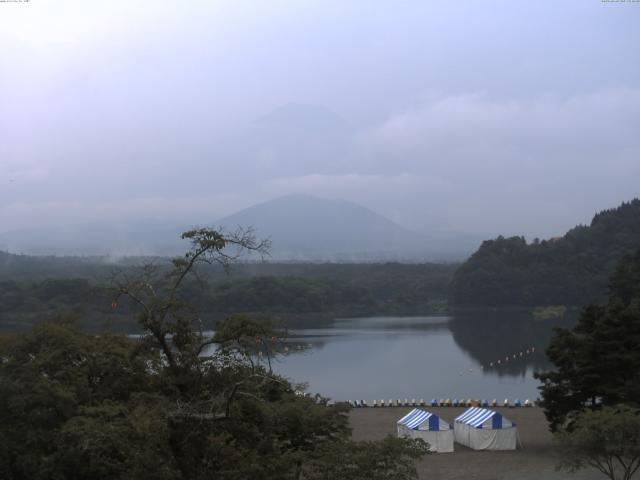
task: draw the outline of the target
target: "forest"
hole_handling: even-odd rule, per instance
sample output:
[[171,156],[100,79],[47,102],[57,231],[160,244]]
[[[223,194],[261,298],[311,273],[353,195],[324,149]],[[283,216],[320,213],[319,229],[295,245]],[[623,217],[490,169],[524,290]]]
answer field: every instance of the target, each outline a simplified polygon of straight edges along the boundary
[[[354,316],[378,314],[420,314],[444,311],[446,307],[447,288],[457,264],[408,264],[390,263],[368,264],[311,264],[239,263],[228,273],[219,267],[204,265],[198,277],[185,282],[182,293],[184,300],[197,307],[204,318],[218,320],[232,314],[241,313],[268,316],[282,326],[297,326],[331,320],[337,316]],[[132,315],[132,305],[128,302],[120,302],[115,309],[108,288],[114,274],[137,275],[146,265],[153,264],[161,271],[168,268],[169,262],[165,259],[138,258],[107,262],[103,258],[55,257],[34,257],[5,254],[0,259],[5,265],[0,271],[0,321],[5,331],[20,331],[41,320],[58,312],[75,314],[86,328],[93,330],[135,331],[138,327]]]
[[613,272],[618,261],[640,247],[640,200],[635,199],[616,208],[596,213],[589,226],[579,225],[567,232],[563,237],[546,240],[534,239],[530,244],[522,237],[507,238],[500,236],[494,240],[485,241],[478,250],[456,271],[450,286],[450,299],[456,306],[524,306],[528,307],[554,305],[582,306],[597,299],[603,299],[606,295],[609,277]]
[[[304,386],[294,385],[271,369],[272,361],[283,353],[285,334],[267,322],[234,315],[217,324],[214,336],[192,330],[195,312],[180,293],[187,278],[197,275],[197,264],[216,263],[226,266],[229,259],[222,250],[229,244],[239,243],[245,248],[259,250],[262,246],[249,237],[224,237],[215,231],[200,229],[183,234],[192,240],[192,249],[183,257],[174,259],[169,271],[146,268],[136,277],[121,272],[113,278],[109,288],[114,304],[129,298],[142,332],[138,338],[106,332],[92,334],[81,330],[71,317],[61,315],[22,334],[0,336],[0,478],[9,480],[60,479],[137,479],[194,480],[214,477],[227,480],[256,479],[322,480],[329,478],[360,480],[417,478],[413,461],[428,452],[424,441],[390,437],[379,441],[355,442],[350,437],[346,403],[333,404],[319,395],[304,394]],[[256,347],[266,353],[267,361],[255,356]],[[212,353],[204,353],[211,344],[217,346]]]
[[[606,296],[609,278],[620,258],[640,247],[640,200],[635,199],[616,208],[596,214],[588,227],[580,224],[559,238],[527,242],[524,237],[498,238],[486,241],[464,264],[428,263],[278,263],[248,259],[228,272],[216,265],[203,265],[197,278],[190,279],[183,287],[184,300],[195,306],[204,318],[218,320],[239,313],[268,317],[281,326],[297,327],[330,320],[338,316],[415,315],[445,312],[472,307],[505,307],[528,308],[554,305],[581,306]],[[133,331],[138,327],[131,315],[132,305],[124,301],[114,307],[108,288],[115,274],[135,276],[150,265],[162,272],[171,268],[168,259],[147,257],[125,258],[93,257],[36,257],[0,252],[0,320],[3,331],[20,331],[49,316],[62,312],[73,314],[82,319],[83,327],[93,330],[109,329],[119,331]]]

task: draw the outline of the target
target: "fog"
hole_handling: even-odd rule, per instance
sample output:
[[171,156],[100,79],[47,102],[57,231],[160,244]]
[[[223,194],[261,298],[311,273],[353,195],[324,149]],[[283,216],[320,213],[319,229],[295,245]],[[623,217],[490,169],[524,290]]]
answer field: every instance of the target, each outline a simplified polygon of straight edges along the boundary
[[188,2],[35,0],[27,3],[0,3],[0,236],[23,230],[118,228],[148,222],[170,226],[213,222],[243,208],[283,195],[302,193],[357,202],[407,228],[423,233],[454,232],[490,237],[502,234],[544,238],[561,234],[576,224],[589,222],[593,213],[640,195],[640,50],[640,3],[588,1],[490,2],[339,2],[249,1]]

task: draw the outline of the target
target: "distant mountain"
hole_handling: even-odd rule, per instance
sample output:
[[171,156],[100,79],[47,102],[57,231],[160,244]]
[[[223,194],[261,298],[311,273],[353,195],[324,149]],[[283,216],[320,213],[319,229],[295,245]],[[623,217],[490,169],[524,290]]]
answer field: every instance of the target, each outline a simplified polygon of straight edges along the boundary
[[309,165],[315,165],[315,173],[327,174],[342,171],[345,160],[352,157],[356,136],[354,127],[338,114],[323,106],[291,103],[277,108],[252,122],[244,129],[231,139],[227,149],[232,158],[246,167],[241,172],[243,176],[260,175],[298,176],[307,174]]
[[[239,227],[254,227],[258,236],[272,238],[271,260],[279,261],[324,261],[347,262],[401,261],[411,262],[434,261],[459,261],[467,257],[480,242],[470,237],[459,234],[435,233],[428,235],[417,233],[401,226],[371,210],[352,202],[319,198],[305,195],[289,195],[255,205],[213,223],[209,221],[196,222],[200,225],[224,226],[228,231]],[[39,227],[0,234],[0,250],[30,255],[133,256],[170,256],[182,254],[188,247],[187,242],[180,239],[180,234],[194,225],[178,225],[167,224],[160,219],[142,220],[136,222],[130,221],[117,224],[97,223],[58,227]]]
[[483,242],[481,246],[456,272],[450,288],[454,304],[470,306],[494,306],[583,305],[605,297],[609,278],[618,262],[624,255],[633,253],[640,248],[640,200],[635,199],[614,209],[603,211],[595,215],[589,226],[577,226],[562,237],[539,241],[528,244],[523,237],[499,238]]
[[398,258],[410,246],[415,247],[419,242],[419,236],[372,211],[354,203],[341,200],[329,200],[303,195],[291,195],[278,198],[250,207],[216,222],[227,229],[232,229],[238,226],[252,226],[259,236],[270,237],[273,245],[272,254],[273,258],[296,260],[363,260],[377,258]]
[[274,129],[278,128],[289,131],[296,130],[302,131],[306,134],[323,135],[331,133],[348,134],[353,132],[353,127],[344,119],[340,115],[325,107],[319,105],[290,103],[277,108],[255,120],[254,125],[260,127]]
[[239,226],[252,226],[259,236],[270,237],[273,245],[272,258],[277,259],[308,261],[367,261],[394,260],[398,261],[441,260],[454,254],[443,248],[442,244],[436,245],[430,243],[430,238],[404,228],[381,215],[353,202],[325,199],[304,195],[291,195],[274,199],[248,208],[216,222],[227,229],[233,229]]

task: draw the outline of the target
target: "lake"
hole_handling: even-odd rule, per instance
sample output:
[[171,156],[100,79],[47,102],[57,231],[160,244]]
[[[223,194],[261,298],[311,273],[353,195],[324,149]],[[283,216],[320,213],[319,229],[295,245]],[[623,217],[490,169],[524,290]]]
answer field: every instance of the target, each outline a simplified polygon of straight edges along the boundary
[[302,352],[286,356],[274,364],[274,369],[294,382],[308,382],[310,393],[318,393],[336,400],[357,400],[390,399],[473,398],[502,401],[506,399],[537,399],[539,382],[533,378],[533,373],[551,367],[543,353],[551,336],[552,328],[559,323],[533,321],[532,316],[500,312],[484,312],[460,316],[377,317],[338,319],[329,327],[290,331],[292,344],[305,345],[309,348]]

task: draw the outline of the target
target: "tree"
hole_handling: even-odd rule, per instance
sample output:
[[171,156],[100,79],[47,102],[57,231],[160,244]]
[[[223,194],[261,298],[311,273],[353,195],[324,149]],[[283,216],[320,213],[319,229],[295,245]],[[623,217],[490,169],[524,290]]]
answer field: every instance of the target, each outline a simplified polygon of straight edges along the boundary
[[505,238],[500,236],[494,240],[485,241],[475,253],[457,269],[450,284],[450,297],[456,305],[475,306],[538,306],[565,305],[584,306],[591,302],[606,299],[607,280],[615,269],[615,265],[623,256],[634,252],[640,244],[640,199],[634,199],[616,208],[596,214],[589,226],[576,226],[563,236],[528,244],[522,237]]
[[381,441],[356,442],[348,441],[339,444],[333,443],[325,445],[313,461],[306,466],[304,478],[311,480],[408,480],[417,478],[417,473],[414,466],[414,461],[428,453],[428,444],[421,439],[410,439],[388,436]]
[[544,383],[540,388],[546,415],[552,430],[571,428],[578,415],[586,409],[597,409],[604,405],[614,405],[622,403],[634,406],[640,406],[640,307],[640,251],[634,255],[623,258],[612,278],[609,301],[605,306],[591,305],[584,310],[577,324],[572,330],[557,329],[546,353],[557,369],[535,375]]
[[138,340],[122,335],[84,333],[66,319],[45,323],[24,334],[0,338],[0,475],[8,480],[45,479],[117,479],[202,480],[214,477],[219,480],[275,480],[315,478],[319,466],[342,460],[335,452],[351,452],[346,464],[368,469],[371,478],[409,478],[416,473],[412,461],[422,450],[411,443],[389,440],[384,443],[351,443],[346,404],[331,405],[324,397],[307,395],[271,369],[271,359],[283,352],[283,335],[267,322],[245,317],[230,317],[215,327],[215,335],[207,334],[196,310],[187,302],[182,290],[189,278],[198,278],[198,264],[215,262],[226,268],[244,251],[266,252],[267,243],[256,240],[250,232],[239,231],[231,235],[208,229],[196,229],[182,235],[192,243],[185,257],[174,259],[169,269],[150,264],[141,268],[139,275],[116,274],[112,281],[113,307],[127,298],[136,307],[143,334]]
[[625,406],[605,407],[596,411],[588,411],[578,416],[571,430],[555,434],[560,444],[562,459],[560,468],[573,472],[589,466],[598,470],[612,480],[630,480],[634,474],[640,467],[640,411]]
[[169,448],[161,440],[166,437],[165,407],[166,397],[152,393],[157,387],[156,380],[150,372],[160,364],[152,351],[140,352],[135,344],[125,336],[108,334],[92,335],[81,332],[70,318],[57,318],[37,326],[27,334],[5,337],[0,344],[0,463],[5,470],[2,477],[10,480],[64,478],[121,478],[125,472],[145,472],[157,479],[177,478]]

